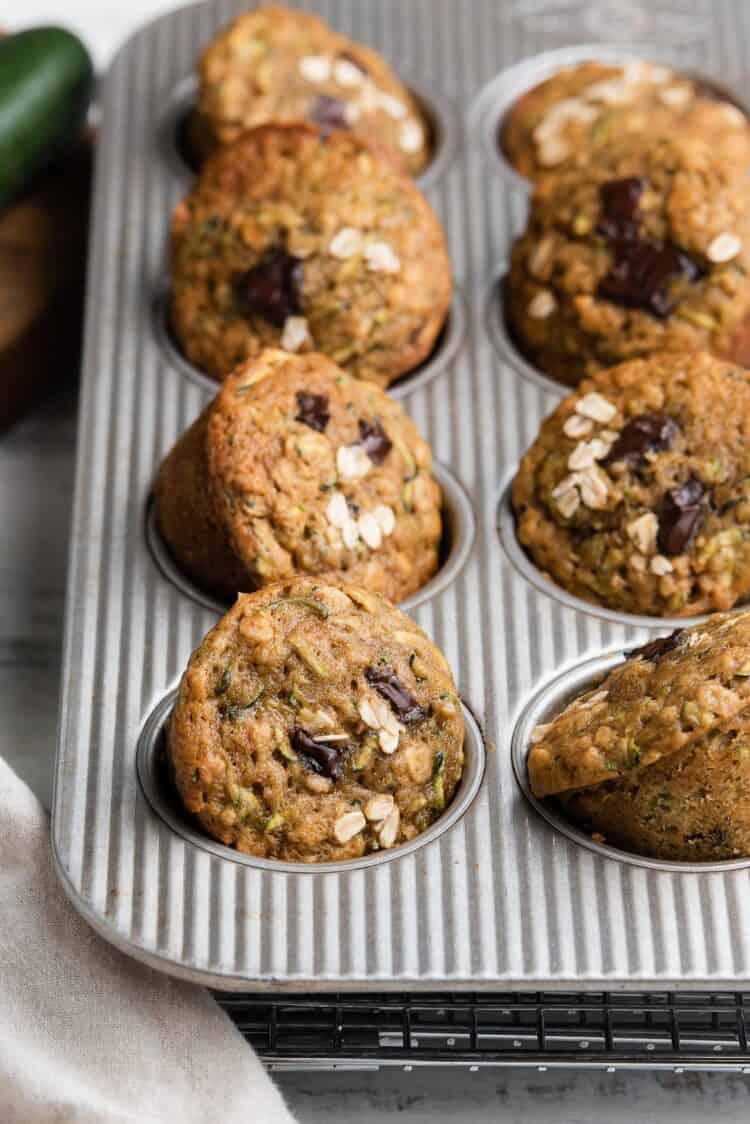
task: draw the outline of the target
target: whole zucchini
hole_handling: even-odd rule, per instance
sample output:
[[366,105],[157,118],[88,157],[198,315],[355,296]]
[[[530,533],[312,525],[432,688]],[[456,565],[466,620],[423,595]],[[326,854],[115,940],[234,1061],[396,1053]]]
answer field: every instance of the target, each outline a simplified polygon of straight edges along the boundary
[[0,207],[44,164],[78,133],[85,119],[93,88],[93,66],[87,50],[75,35],[59,27],[42,27],[19,32],[0,40]]

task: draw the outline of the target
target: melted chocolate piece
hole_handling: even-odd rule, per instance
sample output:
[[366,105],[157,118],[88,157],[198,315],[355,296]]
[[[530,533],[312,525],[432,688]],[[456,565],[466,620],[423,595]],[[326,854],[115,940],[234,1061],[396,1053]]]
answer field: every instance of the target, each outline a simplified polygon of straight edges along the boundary
[[639,200],[644,188],[644,181],[638,177],[630,177],[611,181],[602,184],[599,191],[600,199],[600,216],[596,231],[611,241],[615,242],[636,240],[638,236],[639,222]]
[[602,462],[605,466],[622,460],[634,467],[642,462],[646,452],[652,450],[661,451],[669,448],[678,430],[676,423],[667,415],[659,413],[645,413],[632,418],[623,428],[607,456]]
[[364,419],[359,419],[359,430],[360,438],[359,443],[364,449],[371,461],[375,464],[382,464],[392,447],[392,442],[378,420],[370,423]]
[[675,649],[681,645],[685,633],[685,629],[677,629],[667,637],[659,638],[649,642],[639,647],[629,650],[624,653],[627,659],[639,658],[651,662],[655,662],[665,654]]
[[408,691],[391,668],[379,666],[370,666],[365,669],[364,675],[367,681],[390,705],[396,715],[402,722],[409,723],[421,721],[426,717],[426,711]]
[[318,126],[325,134],[338,129],[350,129],[346,114],[346,104],[339,99],[326,95],[318,95],[313,101],[308,111],[308,119]]
[[343,747],[346,743],[333,743],[317,742],[302,728],[297,727],[291,732],[290,739],[292,747],[307,768],[311,771],[334,780],[340,779],[342,772]]
[[671,243],[661,245],[635,239],[616,243],[614,261],[608,273],[602,278],[597,288],[597,295],[625,307],[641,309],[660,319],[666,318],[680,299],[673,282],[682,281],[689,283],[701,277],[701,270],[695,261]]
[[282,248],[268,250],[257,265],[235,277],[234,287],[237,300],[246,315],[259,315],[281,329],[288,315],[301,312],[299,296],[302,267],[300,260],[290,255]]
[[702,514],[705,491],[703,484],[695,478],[691,478],[686,483],[671,489],[664,494],[657,513],[659,524],[657,543],[659,550],[664,554],[670,556],[678,555],[688,548],[697,529]]
[[297,392],[296,396],[298,411],[295,419],[319,432],[324,432],[330,419],[329,400],[326,395],[302,392]]

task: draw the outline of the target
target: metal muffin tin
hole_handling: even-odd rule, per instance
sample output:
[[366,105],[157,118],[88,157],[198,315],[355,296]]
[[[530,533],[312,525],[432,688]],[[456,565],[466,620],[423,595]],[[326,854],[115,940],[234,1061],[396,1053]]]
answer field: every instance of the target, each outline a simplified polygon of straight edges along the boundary
[[[159,724],[190,653],[217,619],[219,606],[195,597],[153,563],[144,515],[158,462],[206,404],[213,390],[168,346],[161,309],[167,284],[164,249],[172,209],[189,182],[170,135],[191,96],[194,58],[216,29],[246,4],[214,0],[161,17],[126,43],[106,79],[96,179],[59,745],[53,815],[53,845],[59,875],[73,903],[101,934],[131,955],[166,971],[225,990],[292,992],[546,992],[736,988],[750,973],[749,879],[747,870],[638,865],[546,821],[525,796],[524,759],[527,723],[563,697],[536,699],[544,684],[588,682],[590,663],[647,639],[662,622],[598,612],[595,607],[544,591],[502,544],[497,529],[499,491],[561,391],[523,378],[496,344],[487,298],[525,216],[525,191],[509,191],[487,130],[512,95],[543,75],[538,58],[519,70],[508,69],[567,37],[586,41],[595,15],[606,29],[611,0],[472,0],[470,7],[445,0],[322,0],[308,4],[338,28],[382,51],[409,85],[428,99],[445,154],[421,182],[444,223],[462,317],[452,353],[429,380],[420,372],[396,390],[442,464],[467,493],[459,508],[477,533],[463,541],[462,565],[442,574],[411,611],[446,654],[469,712],[470,769],[459,796],[436,835],[360,869],[350,862],[332,870],[243,861],[174,820],[154,770]],[[669,58],[687,71],[698,65],[730,86],[750,67],[742,1],[672,0],[665,6],[619,5],[648,46],[615,47],[621,54]],[[555,66],[581,57],[576,47],[555,52]],[[584,48],[603,57],[609,46]],[[483,776],[480,729],[487,751]]]

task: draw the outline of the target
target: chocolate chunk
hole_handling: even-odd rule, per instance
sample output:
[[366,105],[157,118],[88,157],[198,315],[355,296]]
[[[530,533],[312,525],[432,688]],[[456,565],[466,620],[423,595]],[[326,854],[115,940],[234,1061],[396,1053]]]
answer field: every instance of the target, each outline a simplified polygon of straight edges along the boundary
[[397,717],[403,722],[409,723],[421,721],[426,715],[426,711],[408,691],[391,668],[378,666],[370,666],[365,669],[364,675],[367,681],[390,705]]
[[339,742],[332,744],[316,741],[302,728],[297,727],[291,732],[290,739],[292,747],[307,768],[311,771],[334,780],[339,780],[342,774],[343,743]]
[[641,658],[646,661],[655,662],[665,654],[675,649],[681,645],[685,633],[685,629],[677,629],[667,637],[659,638],[649,642],[639,647],[629,650],[624,653],[627,659]]
[[617,242],[612,267],[598,284],[597,295],[625,307],[641,309],[660,319],[666,318],[678,302],[682,294],[677,291],[676,282],[692,283],[700,277],[702,271],[695,261],[671,243],[660,245],[644,241]]
[[346,114],[346,104],[339,99],[326,95],[318,95],[312,102],[308,111],[308,118],[325,133],[340,129],[350,129]]
[[329,400],[326,395],[302,392],[297,392],[296,398],[298,409],[296,420],[319,432],[324,432],[330,419]]
[[660,552],[669,556],[675,556],[685,551],[689,546],[696,531],[702,515],[705,492],[702,482],[692,477],[686,483],[673,488],[666,492],[662,499],[657,512],[659,527],[657,542]]
[[678,430],[676,423],[667,415],[659,413],[644,413],[633,418],[624,426],[608,454],[602,462],[605,466],[623,460],[633,467],[642,462],[647,451],[661,451],[669,448]]
[[601,185],[599,192],[600,198],[600,216],[596,231],[613,242],[636,240],[638,236],[639,220],[639,200],[644,188],[644,181],[636,176],[607,182]]
[[375,464],[382,464],[392,447],[392,442],[378,421],[370,422],[359,418],[359,429],[360,439],[359,443],[364,449],[371,461]]
[[259,315],[278,327],[282,327],[288,315],[301,312],[299,294],[302,277],[302,263],[283,249],[276,248],[268,250],[257,265],[235,277],[234,287],[237,300],[246,315]]

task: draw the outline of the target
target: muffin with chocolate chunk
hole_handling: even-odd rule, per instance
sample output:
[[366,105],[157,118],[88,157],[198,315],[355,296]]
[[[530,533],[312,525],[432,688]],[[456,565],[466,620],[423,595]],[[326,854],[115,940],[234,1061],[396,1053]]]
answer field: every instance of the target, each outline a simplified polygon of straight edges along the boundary
[[666,860],[706,862],[750,856],[750,613],[713,617],[709,622],[649,643],[635,651],[600,683],[569,704],[560,715],[533,730],[528,758],[529,783],[536,797],[557,799],[565,815],[594,837],[632,852]]
[[399,601],[420,588],[436,571],[441,530],[441,489],[431,474],[431,450],[400,406],[376,386],[352,378],[320,354],[294,356],[272,349],[237,369],[222,385],[221,391],[163,461],[155,491],[159,528],[177,562],[200,586],[224,598],[302,573],[334,580],[344,579]]
[[634,360],[598,374],[563,401],[545,421],[536,440],[522,460],[511,492],[519,540],[541,570],[570,593],[616,610],[660,616],[683,616],[727,609],[750,597],[750,373],[704,353],[681,355],[663,353],[646,360]]
[[511,267],[504,294],[509,325],[523,353],[541,369],[563,383],[574,385],[598,368],[661,350],[704,350],[746,364],[750,359],[750,180],[720,160],[702,143],[690,140],[661,140],[645,144],[615,144],[602,149],[596,164],[543,179],[535,193],[525,233],[514,245]]
[[235,365],[271,346],[292,352],[321,351],[359,378],[384,386],[416,367],[430,354],[446,318],[451,294],[451,279],[442,226],[428,204],[405,174],[397,170],[383,152],[370,149],[361,139],[343,131],[323,136],[311,127],[277,125],[257,128],[206,161],[194,190],[175,209],[172,225],[171,271],[172,277],[171,323],[179,344],[190,361],[220,381]]
[[216,35],[200,57],[198,121],[195,133],[204,156],[217,145],[231,143],[246,129],[271,122],[290,123],[309,121],[325,129],[349,129],[358,137],[387,147],[397,162],[413,176],[423,170],[430,155],[430,131],[415,99],[376,52],[335,32],[316,15],[279,6],[266,6],[241,14]]
[[355,858],[414,839],[440,816],[452,799],[463,770],[464,724],[452,676],[442,655],[412,620],[384,599],[351,585],[329,586],[307,579],[297,579],[240,597],[191,656],[168,727],[167,754],[178,793],[184,805],[210,836],[243,852],[257,856],[310,863]]
[[558,71],[517,99],[504,119],[500,141],[505,155],[520,174],[534,181],[546,173],[567,170],[600,160],[601,149],[609,143],[671,135],[688,136],[708,142],[717,158],[746,172],[750,167],[750,123],[745,113],[725,97],[719,88],[694,79],[667,67],[639,59],[611,65],[591,60]]

